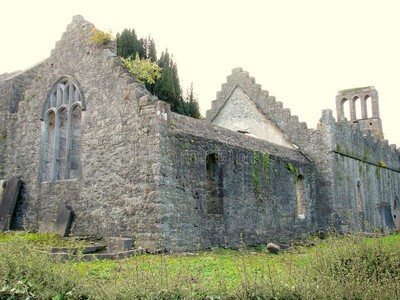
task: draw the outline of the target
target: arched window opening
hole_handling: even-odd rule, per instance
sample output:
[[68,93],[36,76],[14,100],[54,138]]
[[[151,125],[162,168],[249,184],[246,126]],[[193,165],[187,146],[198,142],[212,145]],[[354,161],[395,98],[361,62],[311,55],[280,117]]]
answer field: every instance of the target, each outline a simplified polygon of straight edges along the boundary
[[400,209],[399,200],[397,196],[396,196],[394,200],[393,209],[393,217],[395,225],[396,230],[400,230]]
[[362,111],[360,98],[357,96],[355,96],[352,101],[353,101],[352,110],[353,108],[353,114],[352,112],[353,118],[351,119],[356,120],[361,119],[361,111]]
[[206,200],[207,214],[222,215],[223,213],[223,195],[224,197],[223,188],[223,172],[222,165],[219,161],[219,156],[214,153],[207,155],[206,166]]
[[296,182],[297,198],[297,212],[298,218],[303,219],[305,219],[306,213],[307,204],[306,197],[306,192],[304,178],[301,174],[297,178]]
[[366,110],[366,118],[371,118],[373,116],[372,113],[372,98],[368,95],[364,97],[364,99]]
[[42,114],[44,122],[44,128],[42,152],[42,162],[41,175],[42,181],[50,181],[70,179],[78,177],[79,148],[80,141],[82,111],[84,108],[83,98],[78,88],[70,78],[63,77],[54,85],[45,102]]
[[344,117],[348,119],[349,120],[351,119],[350,112],[350,102],[347,98],[343,98],[341,101],[341,110],[342,114],[341,117]]
[[361,189],[361,185],[359,181],[357,183],[357,200],[358,212],[361,213],[363,212],[362,201]]

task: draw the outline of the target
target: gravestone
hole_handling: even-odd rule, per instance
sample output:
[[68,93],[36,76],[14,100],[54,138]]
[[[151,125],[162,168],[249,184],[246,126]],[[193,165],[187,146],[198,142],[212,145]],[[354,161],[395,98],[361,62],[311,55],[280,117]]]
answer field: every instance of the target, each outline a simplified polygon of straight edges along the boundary
[[395,229],[394,220],[391,212],[390,205],[389,203],[383,202],[379,207],[379,211],[381,216],[383,231],[384,233],[393,232]]
[[122,238],[116,237],[112,237],[109,239],[108,246],[108,253],[115,253],[127,251],[132,250],[133,243],[133,239],[129,238]]
[[5,231],[9,229],[9,226],[19,194],[21,185],[21,180],[17,179],[13,179],[8,182],[3,192],[0,203],[0,231]]
[[73,211],[65,205],[63,205],[58,208],[56,213],[49,214],[45,216],[39,229],[39,233],[43,234],[50,233],[57,234],[61,236],[68,236],[71,227],[73,216]]

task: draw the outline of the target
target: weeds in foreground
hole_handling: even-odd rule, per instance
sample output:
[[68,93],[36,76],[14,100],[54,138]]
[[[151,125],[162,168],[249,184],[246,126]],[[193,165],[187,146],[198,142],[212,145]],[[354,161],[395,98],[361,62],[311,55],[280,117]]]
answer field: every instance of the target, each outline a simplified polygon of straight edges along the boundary
[[[78,262],[74,261],[62,262],[50,258],[48,254],[38,252],[33,249],[30,239],[26,235],[14,236],[0,235],[0,299],[240,299],[400,299],[400,236],[396,235],[383,238],[366,239],[359,236],[352,236],[342,239],[328,239],[311,248],[298,248],[291,252],[278,255],[272,255],[263,250],[247,250],[235,251],[223,250],[200,252],[187,256],[177,254],[169,255],[142,255],[124,260],[112,261]],[[50,244],[54,244],[53,238],[49,238]]]

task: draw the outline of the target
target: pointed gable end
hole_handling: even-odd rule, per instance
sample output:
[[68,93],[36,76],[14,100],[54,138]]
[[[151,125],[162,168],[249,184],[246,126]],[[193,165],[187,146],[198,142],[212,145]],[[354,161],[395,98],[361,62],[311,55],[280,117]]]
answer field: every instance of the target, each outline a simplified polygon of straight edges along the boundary
[[218,95],[218,99],[213,102],[211,110],[207,112],[207,120],[213,124],[235,131],[254,136],[272,143],[291,148],[294,148],[292,143],[286,138],[282,130],[268,119],[260,110],[252,99],[262,96],[269,99],[267,91],[262,91],[260,85],[254,83],[254,78],[249,77],[248,73],[243,71],[241,68],[233,69],[233,74],[228,77],[228,83],[223,85],[223,89]]

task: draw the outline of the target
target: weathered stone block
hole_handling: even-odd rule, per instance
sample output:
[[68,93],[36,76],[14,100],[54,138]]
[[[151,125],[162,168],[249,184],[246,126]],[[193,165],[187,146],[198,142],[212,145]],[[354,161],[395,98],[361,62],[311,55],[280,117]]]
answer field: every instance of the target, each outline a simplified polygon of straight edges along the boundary
[[116,253],[121,252],[128,251],[132,250],[133,243],[133,239],[129,238],[125,238],[113,237],[109,239],[108,246],[108,253]]
[[63,205],[64,206],[60,206],[55,214],[50,214],[46,215],[39,229],[39,233],[43,234],[48,233],[52,233],[57,234],[61,236],[68,236],[71,227],[73,216],[73,211],[67,207]]
[[1,199],[0,206],[0,231],[5,231],[9,229],[9,226],[19,194],[21,185],[21,180],[18,179],[14,179],[8,182],[4,190],[3,195]]

